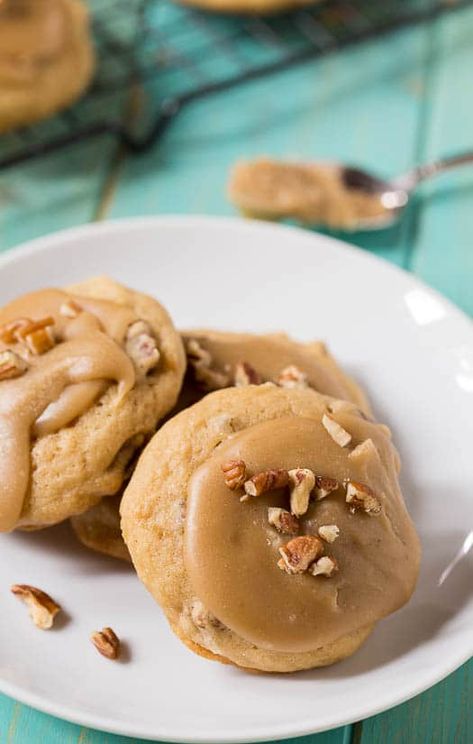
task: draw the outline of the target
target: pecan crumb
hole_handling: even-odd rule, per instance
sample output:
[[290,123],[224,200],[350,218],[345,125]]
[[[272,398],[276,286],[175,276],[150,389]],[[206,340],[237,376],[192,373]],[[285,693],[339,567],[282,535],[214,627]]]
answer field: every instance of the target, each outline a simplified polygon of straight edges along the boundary
[[315,476],[311,469],[303,468],[297,468],[288,471],[289,479],[291,485],[290,502],[291,511],[296,517],[301,516],[307,512],[311,493],[315,485]]
[[321,525],[318,529],[318,533],[321,538],[325,541],[329,543],[333,543],[339,536],[340,530],[338,526],[334,524],[328,525]]
[[70,319],[75,319],[82,312],[82,308],[73,300],[69,299],[60,306],[59,310],[59,314]]
[[282,557],[278,562],[278,567],[290,574],[300,574],[306,572],[312,562],[316,560],[323,554],[323,543],[319,538],[311,535],[307,535],[294,538],[278,550]]
[[329,578],[338,571],[338,564],[334,557],[327,556],[323,556],[316,561],[309,569],[310,573],[314,576],[324,576]]
[[189,338],[185,340],[185,345],[188,363],[193,369],[195,379],[205,390],[210,391],[224,388],[230,385],[231,381],[229,376],[225,373],[211,368],[212,360],[210,352],[203,348],[195,338]]
[[344,447],[350,443],[352,437],[342,426],[331,417],[324,413],[322,420],[322,424],[330,436],[340,447]]
[[111,627],[105,627],[100,631],[95,631],[89,638],[100,654],[109,659],[114,660],[118,659],[120,655],[120,640]]
[[55,616],[60,612],[61,608],[47,593],[33,586],[21,584],[16,584],[11,586],[11,592],[24,601],[28,608],[30,616],[36,626],[37,627],[44,630],[49,629],[53,626]]
[[28,367],[27,363],[18,355],[13,351],[8,349],[0,353],[0,380],[11,379],[21,376],[25,372]]
[[246,465],[244,461],[234,459],[226,462],[221,465],[221,469],[224,475],[225,484],[229,489],[234,490],[243,487],[246,480]]
[[304,388],[308,387],[307,375],[300,370],[296,365],[289,365],[283,369],[275,381],[280,387],[292,389],[297,388]]
[[358,509],[359,509],[370,515],[375,516],[381,512],[381,503],[371,488],[364,484],[354,481],[347,481],[346,502],[351,506],[350,510],[353,514]]
[[24,339],[30,352],[35,355],[42,355],[54,347],[55,343],[55,339],[52,331],[50,327],[44,327],[33,331],[25,335]]
[[298,519],[295,516],[285,509],[277,507],[268,507],[268,520],[269,524],[276,528],[280,533],[287,534],[297,534],[299,527]]
[[316,479],[314,492],[317,500],[321,500],[327,497],[331,493],[339,488],[339,483],[336,479],[323,476],[317,476]]
[[283,469],[269,469],[258,473],[244,483],[244,489],[247,497],[257,497],[268,491],[283,488],[289,484],[289,474],[287,470]]
[[234,378],[234,385],[237,387],[242,387],[250,385],[258,385],[262,384],[263,380],[261,376],[248,362],[242,361],[244,362],[239,362],[235,365]]
[[139,320],[129,326],[126,337],[125,345],[126,353],[132,360],[136,369],[143,377],[158,365],[160,358],[160,353],[157,347],[157,343],[150,325],[143,320]]
[[217,618],[206,609],[200,600],[195,600],[192,605],[191,610],[191,618],[194,624],[197,627],[204,630],[209,628],[222,629],[225,627]]
[[369,460],[378,459],[379,461],[379,453],[372,439],[368,438],[359,444],[348,454],[348,458],[353,461],[360,463],[368,462]]

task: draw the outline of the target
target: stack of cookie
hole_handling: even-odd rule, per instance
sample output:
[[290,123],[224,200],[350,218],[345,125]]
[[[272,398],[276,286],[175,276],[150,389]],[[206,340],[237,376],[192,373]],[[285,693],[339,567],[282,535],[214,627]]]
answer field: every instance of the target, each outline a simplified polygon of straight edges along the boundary
[[76,534],[86,547],[132,562],[140,578],[164,611],[174,632],[196,653],[241,667],[274,672],[287,672],[330,664],[353,653],[368,636],[376,622],[404,604],[412,594],[418,573],[419,543],[398,485],[399,459],[387,427],[374,421],[368,401],[358,385],[342,371],[321,342],[299,343],[282,334],[258,335],[201,330],[177,332],[160,302],[103,277],[63,289],[45,289],[19,298],[0,310],[0,443],[4,473],[0,495],[0,530],[40,529],[70,518]]

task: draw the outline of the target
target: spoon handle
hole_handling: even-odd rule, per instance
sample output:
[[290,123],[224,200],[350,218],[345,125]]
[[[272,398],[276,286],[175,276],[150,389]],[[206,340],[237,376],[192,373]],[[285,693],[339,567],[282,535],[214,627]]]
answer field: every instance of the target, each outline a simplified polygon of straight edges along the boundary
[[426,180],[452,169],[469,164],[473,164],[473,150],[465,153],[442,158],[432,163],[421,165],[405,174],[396,180],[396,187],[409,191],[413,190],[417,185]]

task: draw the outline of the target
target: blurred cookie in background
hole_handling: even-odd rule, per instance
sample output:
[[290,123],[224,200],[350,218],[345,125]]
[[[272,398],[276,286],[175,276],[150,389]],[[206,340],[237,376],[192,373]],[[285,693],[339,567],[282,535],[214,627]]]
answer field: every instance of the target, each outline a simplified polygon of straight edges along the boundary
[[80,96],[91,80],[94,70],[94,54],[90,36],[89,15],[86,6],[79,0],[0,0],[0,133],[30,124],[50,116],[72,103]]

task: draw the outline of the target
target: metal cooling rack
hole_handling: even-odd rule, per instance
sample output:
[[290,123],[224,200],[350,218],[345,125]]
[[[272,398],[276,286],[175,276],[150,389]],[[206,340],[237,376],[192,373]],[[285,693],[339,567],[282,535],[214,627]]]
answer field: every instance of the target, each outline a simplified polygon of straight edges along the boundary
[[207,13],[177,5],[170,0],[89,0],[99,67],[92,88],[75,106],[43,123],[0,137],[0,168],[4,168],[90,137],[108,134],[114,136],[132,151],[143,152],[157,141],[180,111],[194,101],[299,63],[327,54],[407,25],[431,20],[442,13],[473,4],[472,0],[327,0],[313,6],[271,18],[223,16]]

